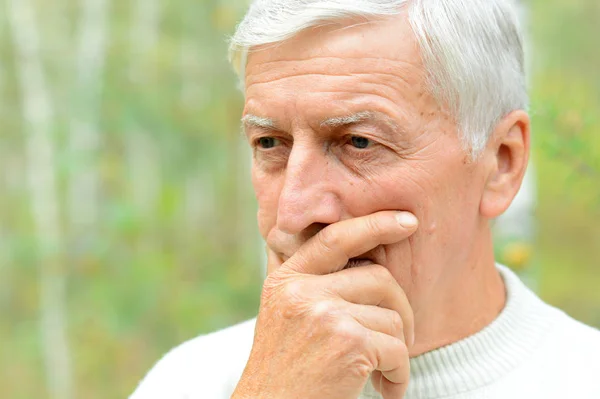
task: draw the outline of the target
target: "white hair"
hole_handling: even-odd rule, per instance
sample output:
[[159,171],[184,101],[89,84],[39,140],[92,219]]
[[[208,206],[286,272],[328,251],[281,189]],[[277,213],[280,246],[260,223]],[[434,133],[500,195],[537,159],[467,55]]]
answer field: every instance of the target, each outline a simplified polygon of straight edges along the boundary
[[321,26],[349,18],[376,19],[400,14],[404,8],[408,8],[408,19],[416,38],[427,73],[429,90],[441,106],[456,120],[465,147],[474,158],[483,151],[497,123],[511,111],[527,108],[528,103],[522,39],[516,7],[511,0],[255,0],[231,40],[230,59],[240,78],[244,79],[247,53],[255,47],[284,41],[309,28]]

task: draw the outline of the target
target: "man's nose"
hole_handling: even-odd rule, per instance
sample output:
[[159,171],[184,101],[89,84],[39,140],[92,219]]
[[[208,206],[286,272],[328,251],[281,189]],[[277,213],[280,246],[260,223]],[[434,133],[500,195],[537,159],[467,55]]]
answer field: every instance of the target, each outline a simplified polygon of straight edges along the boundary
[[285,173],[285,181],[279,198],[277,220],[278,229],[288,234],[298,235],[314,225],[328,225],[339,221],[341,217],[341,206],[339,197],[335,189],[335,184],[330,166],[330,161],[321,149],[310,149],[303,145],[292,148]]

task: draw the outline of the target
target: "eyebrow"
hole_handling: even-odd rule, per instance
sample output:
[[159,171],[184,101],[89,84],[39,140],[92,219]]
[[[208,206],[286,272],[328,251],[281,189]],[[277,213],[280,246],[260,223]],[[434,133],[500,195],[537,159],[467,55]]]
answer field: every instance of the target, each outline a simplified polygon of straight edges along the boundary
[[[346,116],[328,118],[320,122],[320,128],[337,129],[364,122],[372,122],[383,123],[385,126],[393,131],[399,131],[399,126],[392,118],[381,112],[369,111],[362,111]],[[243,131],[247,127],[253,127],[263,129],[272,130],[277,129],[276,122],[272,119],[258,116],[251,114],[247,114],[241,119]]]
[[397,131],[399,128],[398,124],[390,117],[380,112],[370,111],[362,111],[351,115],[329,118],[322,121],[320,125],[324,128],[336,129],[347,126],[364,122],[372,122],[383,123],[387,127],[393,131]]
[[253,127],[272,130],[276,129],[276,124],[274,120],[269,118],[261,117],[250,114],[246,114],[241,120],[243,128],[248,127]]

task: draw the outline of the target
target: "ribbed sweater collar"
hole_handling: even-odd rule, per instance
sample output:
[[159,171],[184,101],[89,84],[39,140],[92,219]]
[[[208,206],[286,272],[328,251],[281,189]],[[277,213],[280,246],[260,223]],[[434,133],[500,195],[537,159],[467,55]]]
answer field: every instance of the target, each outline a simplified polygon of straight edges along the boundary
[[[516,368],[534,353],[543,336],[550,330],[552,319],[552,308],[543,303],[535,294],[528,289],[512,271],[501,265],[497,265],[506,287],[507,300],[504,308],[493,322],[478,333],[457,342],[411,359],[411,378],[405,399],[421,399],[444,398],[479,389],[495,382]],[[380,398],[369,381],[360,398]]]

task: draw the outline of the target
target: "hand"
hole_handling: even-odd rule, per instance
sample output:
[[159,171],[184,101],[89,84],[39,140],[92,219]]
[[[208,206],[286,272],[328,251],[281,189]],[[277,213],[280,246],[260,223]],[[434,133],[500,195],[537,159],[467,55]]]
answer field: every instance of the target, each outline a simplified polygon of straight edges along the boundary
[[[379,245],[392,244],[405,239],[414,233],[417,225],[402,224],[404,213],[387,211],[330,225],[309,240],[289,259],[268,276],[264,285],[251,354],[243,374],[232,398],[314,399],[356,399],[371,374],[376,389],[387,399],[401,399],[405,394],[409,378],[409,364],[408,349],[414,342],[413,312],[404,292],[387,269],[380,264],[344,269],[349,259],[363,254]],[[279,262],[276,255],[270,252],[268,262]]]

